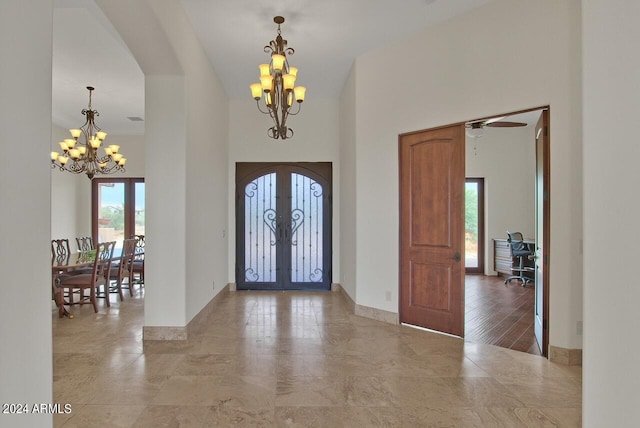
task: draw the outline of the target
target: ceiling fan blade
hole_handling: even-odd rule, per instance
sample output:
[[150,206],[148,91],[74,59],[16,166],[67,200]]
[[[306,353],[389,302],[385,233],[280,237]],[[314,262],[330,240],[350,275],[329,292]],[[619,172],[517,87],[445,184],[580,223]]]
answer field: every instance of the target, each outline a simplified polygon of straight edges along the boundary
[[499,121],[497,122],[486,123],[486,126],[491,127],[501,128],[514,127],[520,127],[528,125],[526,124],[528,123],[519,122]]

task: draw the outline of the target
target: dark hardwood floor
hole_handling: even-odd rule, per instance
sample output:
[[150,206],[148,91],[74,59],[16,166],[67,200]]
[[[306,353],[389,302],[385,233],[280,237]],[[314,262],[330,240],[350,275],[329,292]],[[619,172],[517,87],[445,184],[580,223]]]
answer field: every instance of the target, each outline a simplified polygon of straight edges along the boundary
[[519,282],[512,281],[509,285],[504,285],[504,277],[477,275],[467,275],[465,282],[465,340],[475,342],[495,345],[533,354],[540,355],[540,351],[534,337],[534,286],[530,284],[523,288]]

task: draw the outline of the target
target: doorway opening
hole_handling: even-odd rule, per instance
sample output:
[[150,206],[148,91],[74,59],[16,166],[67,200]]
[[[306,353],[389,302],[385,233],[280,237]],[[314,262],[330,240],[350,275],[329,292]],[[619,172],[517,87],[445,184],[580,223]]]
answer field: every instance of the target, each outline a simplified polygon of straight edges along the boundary
[[[492,344],[524,352],[546,356],[548,341],[548,256],[549,210],[549,127],[548,106],[536,109],[501,115],[493,118],[478,119],[467,123],[467,131],[473,123],[488,123],[493,126],[483,126],[479,131],[477,124],[466,136],[466,176],[484,177],[487,188],[484,198],[486,244],[485,267],[480,276],[468,274],[465,278],[465,338],[470,341]],[[511,257],[506,231],[523,233],[527,241],[533,242],[536,253],[526,263],[535,266],[534,281],[526,285],[514,280],[505,285],[504,279],[513,274],[512,267],[517,267],[518,260]]]
[[[484,203],[485,271],[481,278],[496,278],[495,248],[488,244],[505,237],[507,231],[519,231],[534,244],[534,305],[522,319],[533,323],[534,337],[542,355],[546,356],[548,344],[549,270],[549,225],[550,215],[549,106],[404,134],[399,135],[400,231],[399,319],[403,323],[465,337],[465,211],[464,202],[465,176],[483,177],[485,185]],[[488,135],[493,128],[506,144],[491,154]],[[518,129],[526,125],[528,134],[521,147],[517,146],[509,128]],[[500,323],[508,329],[519,321],[512,317]],[[486,320],[484,326],[494,327],[496,320]],[[472,170],[474,163],[484,168],[485,172]],[[531,116],[531,123],[519,124],[527,115]],[[488,174],[495,171],[504,173],[501,177]],[[465,139],[465,133],[472,139],[470,145]],[[498,196],[504,197],[505,202],[495,201]],[[521,287],[513,282],[506,287]],[[509,153],[518,148],[522,153]],[[513,264],[507,263],[509,271]]]
[[330,290],[332,278],[331,253],[332,203],[332,164],[325,162],[315,163],[237,163],[236,168],[236,288],[242,290]]

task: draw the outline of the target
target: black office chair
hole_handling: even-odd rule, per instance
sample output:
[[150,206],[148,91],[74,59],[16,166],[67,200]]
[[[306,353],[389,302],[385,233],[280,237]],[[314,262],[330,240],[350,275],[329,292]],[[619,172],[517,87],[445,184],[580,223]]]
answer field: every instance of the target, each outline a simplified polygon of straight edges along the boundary
[[518,280],[522,282],[522,286],[524,286],[529,282],[534,282],[530,277],[525,276],[525,272],[534,272],[534,267],[525,266],[524,259],[534,255],[534,249],[524,242],[522,233],[518,232],[511,232],[507,231],[508,239],[512,258],[518,258],[518,263],[517,267],[513,267],[510,269],[518,274],[512,275],[505,279],[505,284],[509,284],[511,280]]

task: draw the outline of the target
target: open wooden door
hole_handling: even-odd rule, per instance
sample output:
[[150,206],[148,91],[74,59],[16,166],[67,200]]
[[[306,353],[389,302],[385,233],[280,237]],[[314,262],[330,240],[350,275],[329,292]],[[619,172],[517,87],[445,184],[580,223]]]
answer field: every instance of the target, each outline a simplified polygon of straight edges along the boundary
[[464,223],[465,149],[464,123],[436,129],[401,135],[399,140],[400,204],[400,322],[460,336],[464,335]]
[[536,141],[536,171],[535,202],[535,232],[536,236],[535,261],[535,292],[534,315],[534,327],[535,337],[543,356],[548,356],[548,312],[549,278],[548,266],[549,256],[548,252],[549,246],[549,239],[550,197],[549,193],[550,185],[550,165],[549,161],[550,149],[549,124],[549,110],[545,109],[541,113],[535,129]]

